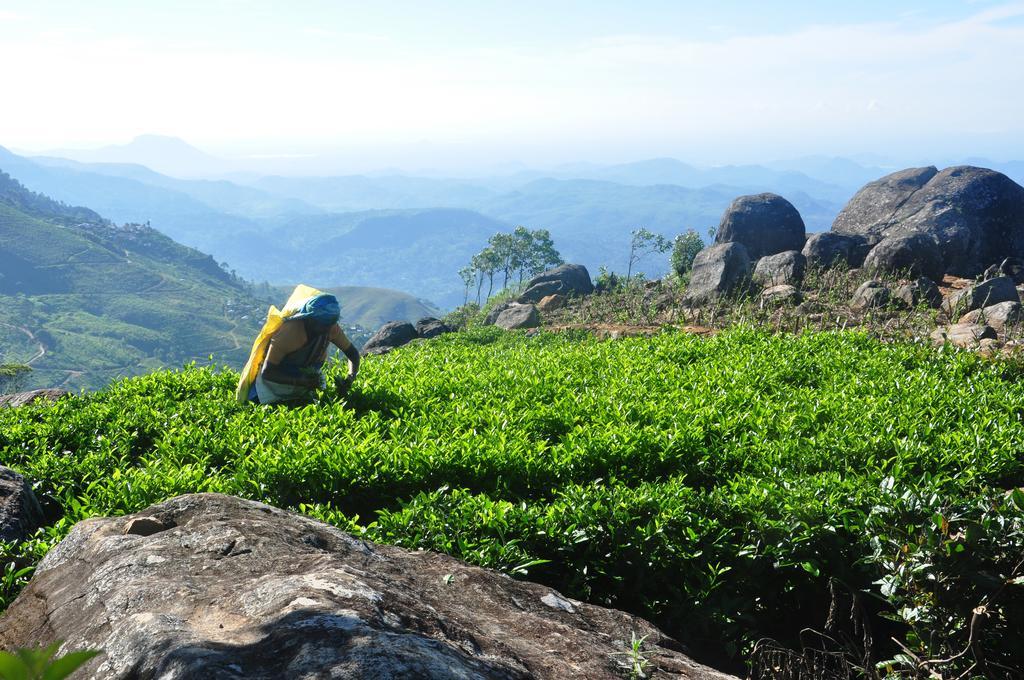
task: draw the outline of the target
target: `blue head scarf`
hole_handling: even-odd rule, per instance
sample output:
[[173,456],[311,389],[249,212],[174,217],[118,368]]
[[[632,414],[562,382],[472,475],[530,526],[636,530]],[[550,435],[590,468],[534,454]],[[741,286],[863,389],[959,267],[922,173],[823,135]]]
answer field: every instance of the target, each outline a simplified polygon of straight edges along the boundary
[[337,322],[340,317],[340,305],[336,297],[330,294],[322,294],[309,298],[298,312],[290,317],[292,319],[299,319],[308,318],[321,325],[329,325]]

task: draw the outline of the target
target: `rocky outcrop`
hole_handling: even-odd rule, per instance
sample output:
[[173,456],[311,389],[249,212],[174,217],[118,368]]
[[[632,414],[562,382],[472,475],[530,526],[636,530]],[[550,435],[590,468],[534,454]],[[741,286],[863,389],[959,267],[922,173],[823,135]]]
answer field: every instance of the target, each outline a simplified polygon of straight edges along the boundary
[[567,296],[578,295],[588,295],[594,291],[594,287],[587,269],[583,265],[573,264],[564,264],[546,271],[527,282],[525,292],[517,298],[520,303],[536,303],[545,297],[555,294],[559,294]]
[[632,634],[642,638],[651,678],[723,679],[730,677],[693,662],[677,650],[679,646],[643,619],[570,599],[545,586],[511,579],[439,554],[370,544],[316,521],[255,502],[212,493],[177,497],[132,516],[81,521],[41,562],[30,583],[0,621],[0,648],[25,647],[65,640],[64,649],[103,649],[76,677],[104,680],[139,678],[200,678],[216,680],[299,678],[375,679],[404,678],[544,679],[626,677],[620,665]]
[[419,337],[416,329],[411,323],[404,321],[393,321],[385,324],[369,339],[363,347],[362,353],[371,355],[378,354],[384,354],[398,347],[402,346]]
[[716,235],[716,244],[722,244],[732,242],[741,243],[747,250],[748,255],[752,260],[790,250],[800,250],[804,245],[806,238],[805,225],[799,213],[791,203],[781,196],[769,193],[737,197],[726,210],[721,219]]
[[942,255],[945,272],[959,276],[976,276],[991,265],[1001,263],[1005,258],[1024,256],[1024,189],[1004,175],[992,170],[970,166],[955,166],[939,172],[933,167],[904,170],[868,184],[855,195],[835,220],[832,229],[835,233],[880,237],[912,231],[927,233],[937,240]]
[[14,541],[23,539],[45,523],[43,511],[35,494],[20,474],[9,468],[0,465],[0,541]]
[[4,395],[0,395],[0,407],[19,407],[31,404],[39,400],[50,401],[56,401],[70,395],[68,391],[61,389],[41,389]]
[[695,307],[710,303],[741,290],[748,285],[751,272],[751,262],[746,248],[741,243],[721,243],[700,251],[695,258],[683,302],[686,306]]
[[450,333],[455,330],[435,317],[424,317],[417,321],[414,327],[418,337],[428,339],[436,337],[443,334]]
[[863,264],[864,269],[874,273],[896,274],[912,277],[923,277],[933,280],[942,280],[944,273],[943,256],[935,239],[929,235],[918,231],[888,235],[870,250]]
[[501,312],[495,321],[494,325],[508,330],[536,328],[540,325],[540,321],[537,309],[533,304],[513,304]]
[[1000,276],[984,282],[972,285],[954,292],[943,302],[943,308],[951,318],[955,318],[967,312],[1003,302],[1015,302],[1020,303],[1020,297],[1011,278],[1004,276]]
[[752,277],[755,282],[763,286],[768,287],[783,285],[799,286],[803,279],[806,268],[806,258],[798,251],[792,250],[760,258],[756,263]]
[[939,307],[943,300],[941,292],[936,284],[930,279],[922,277],[897,287],[892,296],[897,299],[905,306],[911,308],[916,308],[923,305],[933,309]]
[[859,311],[863,311],[885,307],[889,304],[891,297],[890,291],[881,281],[875,280],[870,280],[861,284],[855,291],[850,303],[851,310]]
[[872,245],[866,237],[859,235],[850,235],[831,232],[825,232],[809,235],[802,251],[808,264],[821,267],[830,267],[842,264],[852,268],[861,267]]

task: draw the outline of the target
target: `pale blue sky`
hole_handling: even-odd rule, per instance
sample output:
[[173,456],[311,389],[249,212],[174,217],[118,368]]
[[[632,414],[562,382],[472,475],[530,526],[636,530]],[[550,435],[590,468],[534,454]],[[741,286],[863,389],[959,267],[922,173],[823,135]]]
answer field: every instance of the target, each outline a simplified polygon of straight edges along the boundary
[[125,142],[140,133],[172,134],[213,152],[227,155],[309,153],[331,150],[373,151],[385,165],[444,165],[431,159],[457,157],[467,163],[613,161],[667,155],[704,162],[752,161],[811,153],[1024,157],[1024,1],[748,2],[386,2],[213,0],[181,2],[14,2],[0,0],[0,53],[8,105],[0,106],[0,145],[31,150]]

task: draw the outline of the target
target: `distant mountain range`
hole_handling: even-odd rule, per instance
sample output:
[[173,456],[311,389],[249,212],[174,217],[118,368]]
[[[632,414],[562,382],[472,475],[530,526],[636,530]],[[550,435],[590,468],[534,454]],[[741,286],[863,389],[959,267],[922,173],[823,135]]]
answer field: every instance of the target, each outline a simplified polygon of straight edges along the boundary
[[[399,289],[447,308],[462,303],[462,287],[456,273],[494,232],[520,225],[549,229],[562,256],[595,270],[602,265],[614,270],[625,269],[630,231],[641,226],[670,237],[694,227],[704,238],[734,197],[768,190],[785,196],[799,209],[810,232],[827,230],[841,207],[860,186],[893,170],[840,158],[812,157],[766,164],[701,168],[668,158],[613,165],[572,165],[545,172],[519,169],[507,175],[468,179],[385,174],[318,177],[262,175],[246,172],[245,163],[214,158],[174,138],[144,136],[126,145],[86,152],[62,150],[67,157],[21,157],[0,148],[0,166],[31,188],[72,204],[87,205],[115,221],[148,223],[176,240],[209,253],[247,279],[285,285],[305,280],[325,285],[358,285]],[[1024,163],[987,164],[1024,181]],[[656,276],[667,269],[665,258],[651,259],[640,268]],[[192,177],[233,175],[228,179],[178,179],[150,168]]]

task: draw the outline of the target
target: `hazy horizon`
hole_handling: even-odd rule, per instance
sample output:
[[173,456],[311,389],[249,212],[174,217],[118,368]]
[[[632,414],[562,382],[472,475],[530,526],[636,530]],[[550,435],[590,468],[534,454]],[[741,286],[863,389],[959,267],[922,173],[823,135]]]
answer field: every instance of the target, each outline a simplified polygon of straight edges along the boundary
[[140,134],[173,135],[218,158],[271,157],[282,161],[316,155],[355,170],[464,172],[517,164],[540,168],[579,162],[609,164],[666,156],[701,165],[762,162],[806,156],[883,156],[900,165],[980,156],[1002,161],[1024,158],[1024,2],[968,1],[885,3],[875,0],[841,8],[786,2],[752,6],[737,1],[693,8],[662,1],[627,7],[605,2],[521,3],[513,7],[486,7],[464,1],[431,8],[404,2],[367,6],[318,0],[286,11],[260,1],[220,0],[154,8],[115,0],[85,4],[0,2],[0,60],[18,66],[7,73],[8,92],[18,93],[18,105],[0,108],[0,145],[30,153],[124,144]]

